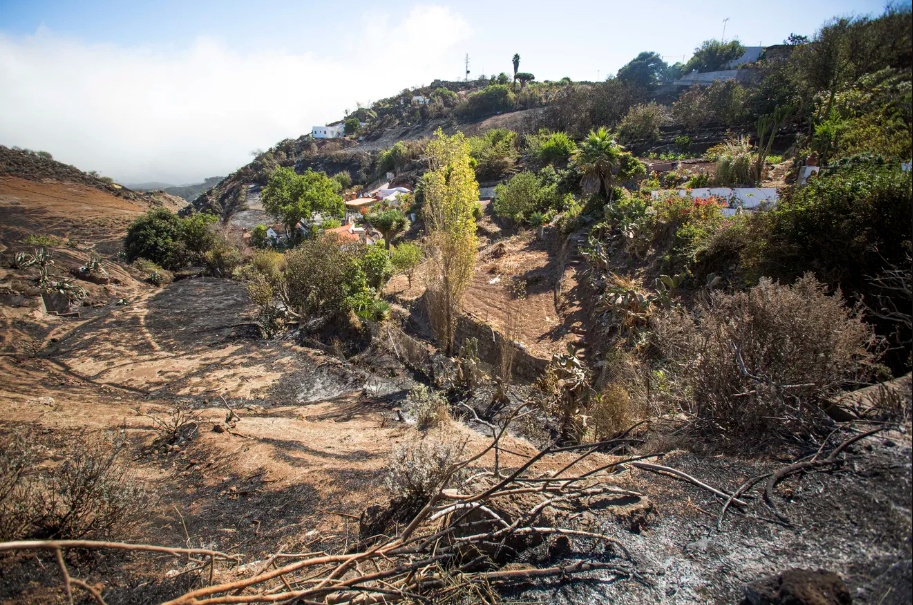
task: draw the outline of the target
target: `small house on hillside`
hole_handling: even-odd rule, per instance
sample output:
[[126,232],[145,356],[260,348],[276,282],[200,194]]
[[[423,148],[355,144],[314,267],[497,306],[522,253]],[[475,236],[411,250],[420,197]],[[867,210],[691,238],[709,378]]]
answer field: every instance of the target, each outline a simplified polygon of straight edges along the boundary
[[311,134],[314,139],[330,139],[344,137],[344,124],[336,124],[338,125],[314,126]]
[[357,227],[353,224],[348,224],[339,227],[325,230],[323,233],[331,237],[336,237],[341,244],[346,245],[354,243],[363,242],[369,245],[376,243],[380,238],[378,234],[363,227]]
[[285,230],[284,226],[280,222],[267,228],[266,235],[267,239],[270,241],[271,245],[278,245],[282,241],[286,239]]
[[405,187],[394,187],[392,188],[381,188],[375,191],[373,194],[376,199],[382,200],[395,206],[398,205],[398,198],[402,195],[411,193],[411,190]]
[[430,98],[421,95],[417,95],[412,97],[412,105],[426,105],[430,103]]

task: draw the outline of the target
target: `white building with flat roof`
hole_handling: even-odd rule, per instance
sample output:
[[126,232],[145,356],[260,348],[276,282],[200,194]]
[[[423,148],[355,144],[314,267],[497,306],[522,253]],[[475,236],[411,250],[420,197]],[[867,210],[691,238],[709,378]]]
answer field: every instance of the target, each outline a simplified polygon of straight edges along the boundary
[[339,138],[344,136],[344,125],[340,124],[339,125],[325,126],[313,126],[311,134],[314,139],[326,139]]

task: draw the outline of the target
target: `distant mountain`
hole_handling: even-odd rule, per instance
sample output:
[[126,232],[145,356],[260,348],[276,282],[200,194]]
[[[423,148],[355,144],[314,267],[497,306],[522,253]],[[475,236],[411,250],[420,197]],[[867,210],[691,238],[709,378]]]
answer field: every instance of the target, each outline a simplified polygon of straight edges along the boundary
[[225,178],[219,176],[206,178],[202,183],[178,186],[167,183],[153,182],[134,184],[130,187],[139,191],[163,191],[168,194],[180,197],[189,202],[191,202],[204,192],[209,190]]
[[105,193],[139,204],[144,207],[164,207],[174,210],[182,209],[186,204],[184,199],[165,193],[148,193],[129,188],[119,184],[108,177],[100,176],[93,172],[85,172],[73,166],[56,161],[48,154],[25,149],[10,148],[0,145],[0,176],[9,176],[36,182],[74,183],[91,187]]
[[177,186],[171,183],[159,182],[152,181],[154,182],[132,183],[125,183],[125,186],[136,191],[143,191],[164,190],[167,188],[174,187]]

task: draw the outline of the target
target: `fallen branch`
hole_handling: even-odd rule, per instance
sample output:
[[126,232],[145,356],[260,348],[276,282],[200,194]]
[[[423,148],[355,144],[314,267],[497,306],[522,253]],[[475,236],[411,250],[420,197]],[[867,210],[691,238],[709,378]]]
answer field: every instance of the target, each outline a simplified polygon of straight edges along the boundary
[[713,487],[683,472],[673,468],[650,463],[638,462],[632,462],[630,466],[657,473],[670,475],[689,482],[718,496],[740,506],[747,507],[748,503],[738,498],[723,491]]
[[[225,582],[214,582],[216,563],[240,559],[225,553],[210,550],[82,540],[66,541],[25,541],[0,544],[0,551],[50,549],[61,555],[66,548],[113,549],[154,552],[188,557],[196,564],[186,572],[199,574],[205,584],[169,601],[164,605],[214,605],[266,603],[331,603],[359,605],[404,602],[432,604],[446,598],[452,602],[452,590],[478,590],[484,586],[522,583],[550,576],[568,577],[589,571],[610,570],[618,579],[634,577],[636,561],[623,543],[614,537],[564,524],[575,517],[561,511],[584,510],[593,502],[608,495],[638,495],[611,484],[611,474],[622,464],[644,464],[646,471],[666,468],[639,462],[643,455],[598,462],[593,470],[581,470],[581,463],[601,451],[610,451],[626,440],[623,433],[618,439],[591,444],[546,448],[523,460],[519,468],[497,472],[460,473],[489,453],[498,453],[500,467],[500,442],[511,420],[523,416],[525,405],[513,410],[502,427],[490,424],[492,440],[478,452],[444,469],[445,487],[450,477],[472,475],[450,489],[440,488],[401,531],[360,552],[273,554],[250,571],[253,575]],[[548,536],[561,536],[603,545],[609,559],[603,562],[578,561],[558,566],[525,570],[496,570],[490,566],[499,553],[511,554]],[[98,605],[104,605],[100,594],[84,582],[70,577],[64,565],[60,565],[70,597],[74,586],[87,590]],[[347,518],[355,515],[327,511]]]
[[731,503],[736,502],[736,498],[748,492],[756,485],[766,480],[764,496],[765,503],[769,506],[776,516],[778,521],[788,526],[792,525],[789,519],[778,510],[773,500],[773,492],[777,484],[787,477],[802,472],[823,468],[840,462],[839,455],[854,443],[884,430],[886,427],[882,426],[877,428],[851,437],[836,446],[826,458],[820,458],[824,445],[809,459],[791,464],[780,469],[751,478],[742,484],[724,504],[717,521],[717,530],[721,529],[724,518]]

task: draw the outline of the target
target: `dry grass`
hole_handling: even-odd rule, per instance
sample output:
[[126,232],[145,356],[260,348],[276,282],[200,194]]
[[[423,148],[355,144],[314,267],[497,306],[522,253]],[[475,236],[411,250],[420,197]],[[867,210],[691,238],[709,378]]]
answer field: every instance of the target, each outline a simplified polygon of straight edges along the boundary
[[610,438],[619,433],[629,426],[632,415],[632,404],[627,390],[619,384],[611,383],[602,392],[591,398],[590,404],[587,412],[589,416],[588,428],[592,441],[596,442]]

